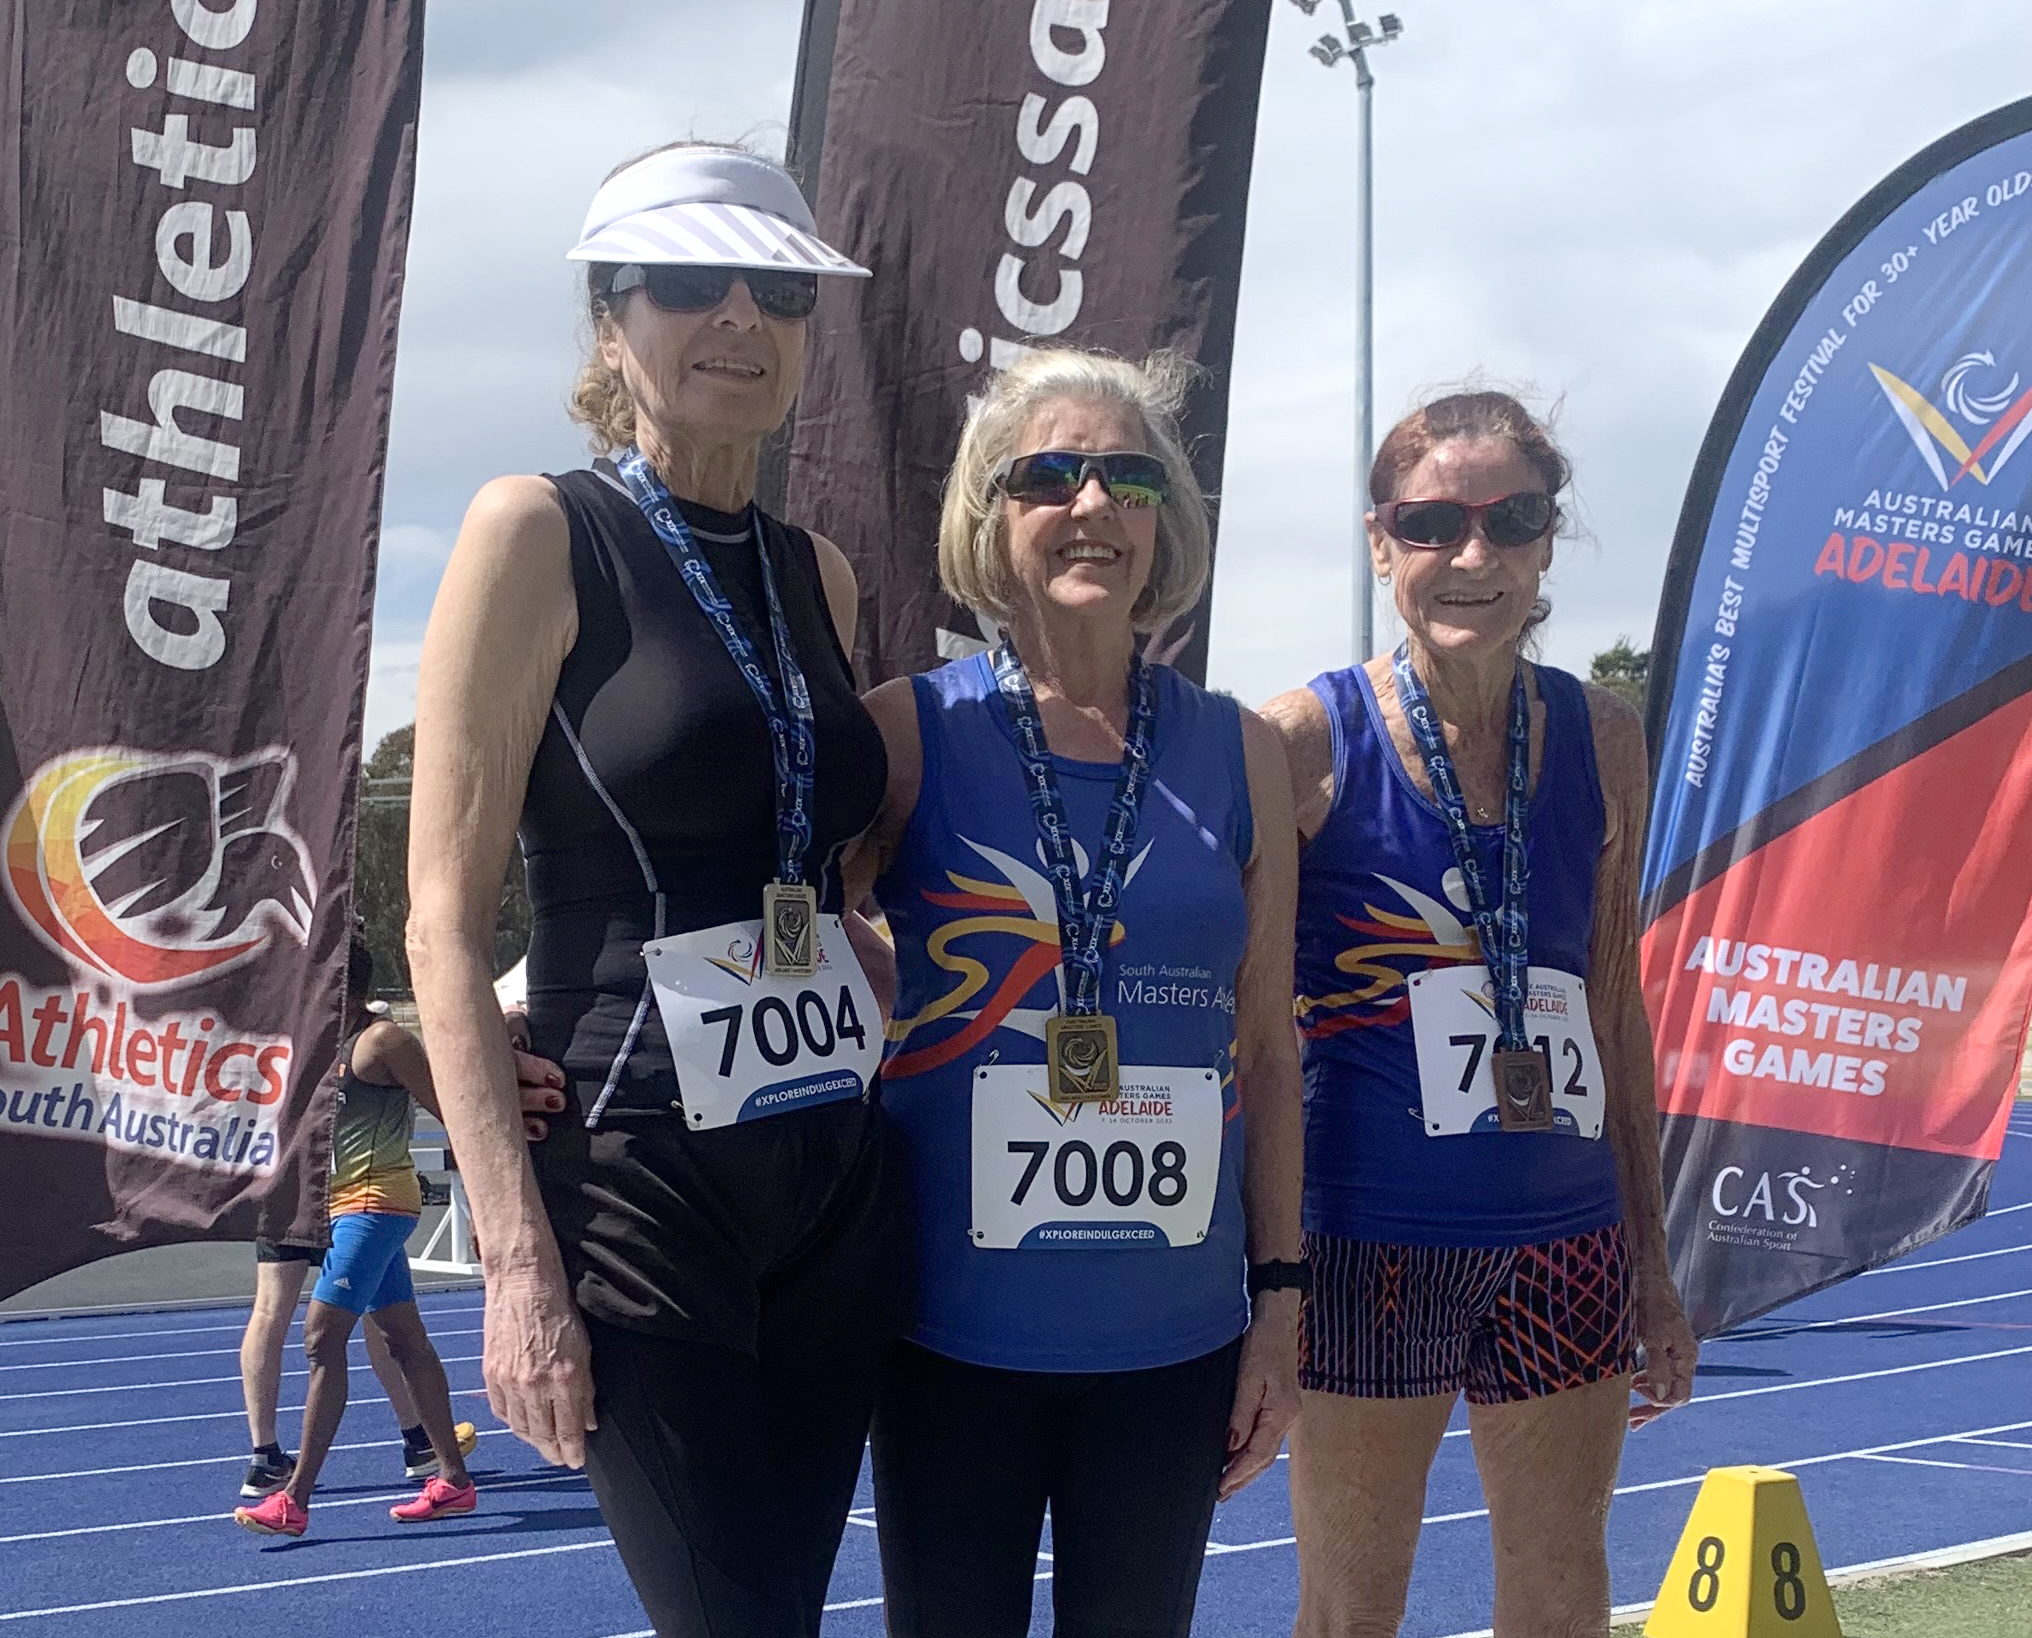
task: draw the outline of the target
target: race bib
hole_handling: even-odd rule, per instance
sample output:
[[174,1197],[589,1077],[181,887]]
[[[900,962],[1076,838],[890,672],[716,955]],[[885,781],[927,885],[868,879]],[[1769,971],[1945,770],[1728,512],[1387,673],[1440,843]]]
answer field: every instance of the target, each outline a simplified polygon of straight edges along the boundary
[[810,978],[772,978],[762,969],[760,920],[734,923],[652,942],[642,947],[653,992],[668,1037],[687,1123],[692,1129],[711,1129],[865,1095],[878,1065],[882,1047],[881,1020],[872,991],[837,916],[819,916],[815,926],[819,952],[818,971]]
[[1056,1105],[1048,1097],[1045,1065],[980,1066],[973,1075],[971,1240],[978,1247],[1022,1250],[1167,1249],[1197,1245],[1207,1237],[1219,1181],[1223,1119],[1221,1080],[1216,1070],[1124,1066],[1120,1098]]
[[[1498,1035],[1491,979],[1484,965],[1478,963],[1414,972],[1408,982],[1425,1130],[1432,1137],[1501,1130],[1491,1061]],[[1560,970],[1532,966],[1528,971],[1525,1017],[1528,1042],[1545,1058],[1551,1072],[1554,1131],[1591,1140],[1600,1137],[1604,1113],[1604,1077],[1587,1006],[1585,980]]]

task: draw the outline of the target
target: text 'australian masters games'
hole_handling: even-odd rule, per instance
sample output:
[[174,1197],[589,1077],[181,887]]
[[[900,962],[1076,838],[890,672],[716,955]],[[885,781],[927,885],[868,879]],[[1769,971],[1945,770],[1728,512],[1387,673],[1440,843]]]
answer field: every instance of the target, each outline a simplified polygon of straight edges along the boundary
[[374,537],[413,140],[420,8],[247,0],[101,1],[14,10],[0,27],[9,62],[20,158],[4,182],[19,271],[0,299],[7,358],[0,439],[0,845],[0,1232],[19,1211],[36,1235],[0,1233],[0,1293],[128,1244],[254,1231],[316,1238],[322,1202],[321,1122],[306,1119],[336,1042]]
[[2023,939],[2032,893],[2032,606],[2026,561],[2032,542],[2032,103],[2019,103],[1956,132],[1900,170],[1839,223],[1780,296],[1734,376],[1710,432],[1680,521],[1655,648],[1662,669],[1650,728],[1659,765],[1645,871],[1644,983],[1656,1034],[1674,1272],[1696,1328],[1707,1334],[1889,1258],[1979,1215],[2003,1140],[2032,998],[2032,956]]

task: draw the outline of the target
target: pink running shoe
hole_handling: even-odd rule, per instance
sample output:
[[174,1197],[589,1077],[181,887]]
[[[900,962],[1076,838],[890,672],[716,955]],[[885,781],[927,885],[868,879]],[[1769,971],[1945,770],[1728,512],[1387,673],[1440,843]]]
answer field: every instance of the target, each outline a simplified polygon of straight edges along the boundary
[[391,1507],[390,1516],[396,1521],[406,1523],[430,1522],[441,1518],[472,1513],[477,1507],[477,1487],[470,1481],[463,1487],[454,1486],[438,1476],[431,1476],[416,1500]]
[[308,1525],[308,1511],[291,1499],[285,1491],[277,1490],[253,1506],[242,1506],[234,1508],[233,1519],[243,1528],[256,1534],[301,1537]]

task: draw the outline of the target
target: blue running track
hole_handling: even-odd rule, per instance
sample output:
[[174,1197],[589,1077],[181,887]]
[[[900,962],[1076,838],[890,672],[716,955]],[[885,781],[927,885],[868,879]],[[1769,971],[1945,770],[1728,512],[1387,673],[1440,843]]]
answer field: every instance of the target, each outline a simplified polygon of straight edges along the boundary
[[[236,1357],[243,1312],[216,1310],[0,1324],[0,1637],[211,1638],[222,1630],[280,1631],[294,1638],[373,1638],[410,1631],[476,1631],[584,1638],[640,1633],[644,1625],[582,1477],[546,1467],[489,1418],[479,1386],[480,1294],[459,1291],[423,1299],[461,1414],[483,1425],[473,1467],[484,1492],[479,1514],[433,1526],[397,1526],[385,1509],[406,1495],[393,1428],[356,1343],[353,1401],[303,1540],[265,1542],[236,1530],[228,1518],[245,1460]],[[1630,1439],[1610,1528],[1616,1602],[1643,1602],[1655,1593],[1702,1474],[1711,1466],[1760,1461],[1798,1473],[1830,1569],[2032,1531],[2032,1105],[2019,1108],[1985,1220],[1898,1263],[1740,1330],[1705,1350],[1695,1402]],[[1195,1632],[1230,1638],[1281,1638],[1290,1632],[1297,1584],[1282,1466],[1216,1515]],[[1482,1630],[1491,1622],[1490,1546],[1467,1439],[1449,1436],[1435,1467],[1405,1634],[1433,1638]],[[872,1509],[863,1504],[847,1534],[834,1582],[827,1632],[850,1638],[882,1631]],[[304,1377],[296,1356],[284,1381],[284,1431],[293,1437]],[[1040,1560],[1036,1633],[1049,1632],[1049,1556]]]

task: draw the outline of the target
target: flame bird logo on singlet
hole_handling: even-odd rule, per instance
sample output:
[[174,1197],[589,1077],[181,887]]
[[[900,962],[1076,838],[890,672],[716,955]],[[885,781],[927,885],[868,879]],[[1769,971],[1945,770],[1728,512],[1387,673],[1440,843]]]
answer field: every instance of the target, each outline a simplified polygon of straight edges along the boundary
[[[2019,394],[2020,378],[2014,370],[2006,383],[1986,393],[1970,379],[1980,373],[1993,379],[1998,370],[1994,353],[1984,351],[1965,354],[1948,369],[1941,383],[1946,407],[1980,435],[1973,448],[1942,411],[1907,382],[1873,362],[1869,367],[1911,440],[1942,489],[1947,491],[1967,475],[1987,487],[2032,432],[2032,389]],[[1942,460],[1941,451],[1958,464],[1951,474]]]
[[[892,1022],[887,1038],[900,1044],[916,1032],[948,1018],[962,1026],[940,1040],[890,1057],[883,1066],[884,1077],[893,1080],[927,1072],[963,1057],[998,1028],[1009,1028],[1043,1041],[1045,1022],[1057,1009],[1022,1008],[1018,1004],[1037,983],[1059,969],[1060,951],[1056,905],[1051,883],[1042,870],[963,836],[958,839],[1001,874],[997,881],[946,872],[953,892],[922,891],[927,903],[947,909],[975,912],[946,922],[931,932],[926,949],[932,963],[958,980],[955,987],[913,1017]],[[1022,942],[1013,961],[998,961],[999,979],[985,999],[975,1004],[996,977],[988,961],[952,948],[958,941],[993,934],[1012,936]],[[1123,880],[1126,889],[1150,854],[1151,842],[1132,859]],[[1075,841],[1075,860],[1083,881],[1091,870],[1087,852]],[[1111,946],[1126,937],[1119,920],[1112,931]]]
[[5,824],[7,890],[23,916],[52,948],[100,974],[144,989],[180,986],[255,958],[282,933],[300,945],[306,940],[316,899],[309,850],[282,816],[297,773],[294,754],[274,747],[231,762],[201,753],[159,754],[104,747],[77,751],[46,764],[28,782]]
[[[1375,878],[1400,896],[1416,914],[1407,917],[1364,902],[1365,919],[1336,914],[1335,920],[1371,941],[1350,946],[1335,958],[1336,970],[1363,981],[1355,988],[1320,997],[1299,996],[1295,1007],[1303,1035],[1318,1040],[1347,1030],[1395,1025],[1410,1017],[1408,978],[1412,972],[1479,961],[1479,938],[1449,906],[1395,879],[1380,875]],[[1465,901],[1457,868],[1449,868],[1443,885],[1448,897]]]

